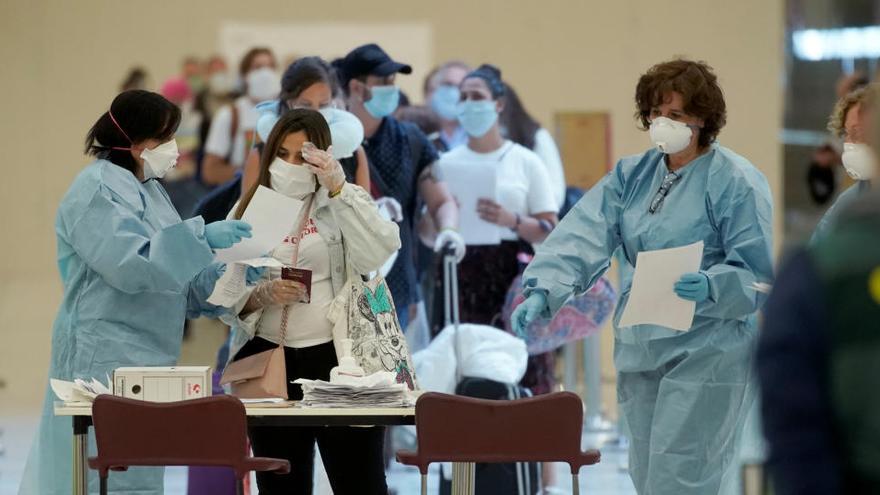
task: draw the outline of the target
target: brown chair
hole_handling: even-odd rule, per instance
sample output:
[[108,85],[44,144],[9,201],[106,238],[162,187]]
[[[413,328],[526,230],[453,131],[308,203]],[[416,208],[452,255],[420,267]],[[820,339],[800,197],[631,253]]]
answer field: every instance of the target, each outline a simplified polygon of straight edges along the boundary
[[403,464],[417,466],[422,474],[422,494],[427,494],[427,475],[429,463],[438,462],[487,463],[532,462],[564,462],[570,465],[573,483],[573,494],[579,494],[578,473],[582,466],[596,464],[601,458],[597,450],[581,451],[583,407],[580,397],[570,392],[562,392],[511,401],[478,399],[430,392],[421,395],[416,404],[417,452],[399,451],[396,458]]
[[232,468],[239,482],[238,489],[241,494],[243,478],[251,471],[271,471],[286,475],[290,469],[289,461],[280,459],[248,457],[246,413],[242,401],[230,396],[217,396],[177,402],[157,403],[105,395],[99,395],[93,405],[92,412],[98,455],[89,459],[89,466],[99,472],[102,495],[107,493],[107,480],[110,470],[123,471],[132,466],[222,466]]

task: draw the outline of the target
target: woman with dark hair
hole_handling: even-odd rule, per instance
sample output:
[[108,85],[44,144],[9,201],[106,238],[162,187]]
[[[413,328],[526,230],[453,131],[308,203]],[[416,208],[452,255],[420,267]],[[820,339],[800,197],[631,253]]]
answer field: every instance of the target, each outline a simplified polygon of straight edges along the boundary
[[546,168],[554,198],[560,210],[564,204],[566,187],[563,166],[558,148],[551,134],[545,129],[528,113],[513,87],[506,83],[505,105],[499,117],[502,135],[514,142],[519,144],[533,151],[540,157]]
[[[104,379],[120,366],[173,366],[178,359],[185,317],[218,316],[223,309],[205,303],[224,267],[213,263],[213,249],[227,248],[250,234],[250,225],[241,221],[223,221],[205,225],[200,216],[182,222],[158,180],[177,163],[177,148],[173,137],[181,117],[177,107],[158,94],[133,89],[119,94],[90,130],[86,139],[86,152],[97,158],[78,175],[59,205],[56,223],[59,269],[65,293],[53,330],[49,378],[70,381]],[[59,494],[70,493],[72,440],[69,421],[53,415],[54,394],[48,386],[41,423],[24,475],[20,493]],[[150,467],[110,476],[110,491],[116,493],[162,494],[163,469]],[[91,492],[97,492],[97,475],[91,477]]]
[[726,104],[715,74],[706,63],[679,59],[654,65],[640,78],[635,93],[636,116],[655,145],[649,151],[620,160],[613,170],[586,194],[545,241],[523,275],[526,298],[511,317],[518,333],[540,314],[555,314],[571,295],[588,291],[610,265],[612,255],[620,248],[631,272],[640,252],[703,244],[699,271],[683,274],[667,291],[694,304],[695,314],[686,332],[654,324],[618,325],[633,282],[625,279],[615,317],[615,364],[618,374],[618,398],[630,435],[630,473],[638,493],[697,495],[727,493],[722,480],[732,481],[738,468],[737,449],[746,415],[752,405],[751,356],[757,329],[755,314],[764,302],[756,284],[772,282],[772,200],[767,180],[748,160],[715,142],[726,120]]
[[[300,378],[329,380],[330,370],[338,364],[331,323],[327,316],[334,299],[342,292],[348,274],[366,274],[378,269],[400,245],[397,224],[381,218],[370,196],[361,188],[347,182],[341,165],[332,155],[330,129],[323,115],[317,111],[297,108],[283,114],[269,135],[261,156],[258,180],[245,194],[233,213],[234,218],[241,218],[258,187],[264,186],[306,203],[299,217],[289,219],[295,230],[270,254],[283,264],[311,272],[311,285],[308,302],[301,302],[307,290],[302,284],[281,278],[281,269],[270,269],[259,283],[245,292],[233,310],[231,355],[237,360],[283,345],[288,377],[288,397],[293,400],[302,399],[302,389],[292,381]],[[383,456],[384,428],[292,428],[254,427],[249,430],[255,455],[288,459],[293,467],[290,474],[257,473],[260,494],[311,494],[314,446],[317,441],[334,494],[387,494]]]
[[[469,137],[467,145],[457,147],[442,155],[437,165],[438,177],[448,183],[473,180],[466,175],[452,176],[449,171],[456,163],[483,164],[494,168],[497,178],[497,190],[489,192],[489,196],[481,199],[475,211],[460,213],[479,216],[483,221],[503,227],[500,245],[468,245],[466,254],[460,264],[460,312],[462,321],[503,327],[500,317],[506,294],[519,270],[518,254],[522,248],[521,241],[529,244],[542,242],[557,223],[557,208],[551,192],[544,165],[533,152],[502,137],[498,117],[506,102],[506,89],[498,69],[490,65],[483,65],[467,75],[460,85],[459,121]],[[438,276],[435,285],[440,290],[439,283],[443,278]],[[434,300],[443,301],[442,296]]]
[[338,80],[333,70],[328,63],[319,57],[311,56],[298,59],[287,68],[281,78],[281,91],[278,99],[262,103],[256,107],[261,114],[257,122],[257,140],[255,149],[251,150],[246,162],[241,191],[246,192],[257,180],[262,146],[278,117],[289,110],[297,108],[306,108],[319,111],[327,120],[330,126],[334,157],[340,161],[348,181],[356,184],[368,191],[370,190],[370,174],[366,154],[361,145],[363,138],[363,127],[355,116],[338,108],[334,102],[339,95]]

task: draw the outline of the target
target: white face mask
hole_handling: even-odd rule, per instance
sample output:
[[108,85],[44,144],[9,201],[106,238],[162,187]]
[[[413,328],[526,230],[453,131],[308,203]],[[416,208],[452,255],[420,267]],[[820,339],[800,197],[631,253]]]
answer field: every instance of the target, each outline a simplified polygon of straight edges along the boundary
[[292,198],[302,199],[310,194],[315,192],[316,184],[316,176],[304,165],[298,165],[287,162],[279,157],[276,157],[269,167],[270,177],[270,184],[273,190]]
[[692,129],[685,123],[675,121],[666,117],[657,117],[652,120],[649,131],[650,138],[655,146],[661,151],[666,154],[674,154],[682,151],[688,147],[693,133]]
[[247,75],[246,80],[248,96],[255,102],[259,102],[278,97],[281,89],[280,79],[273,69],[266,67],[251,71]]
[[143,172],[145,180],[156,178],[160,179],[164,177],[170,169],[176,165],[179,155],[178,147],[175,139],[169,141],[161,144],[152,149],[144,149],[141,153],[141,157],[144,161],[144,168]]
[[229,93],[234,90],[235,82],[226,71],[213,73],[208,81],[208,87],[211,92],[216,95],[221,95]]
[[357,149],[362,144],[364,137],[364,132],[363,125],[357,117],[349,112],[330,107],[320,109],[320,113],[324,116],[328,123],[331,132],[332,154],[334,158],[338,160],[352,156]]
[[844,143],[844,150],[841,158],[844,166],[849,176],[855,180],[872,180],[876,175],[876,171],[877,165],[874,153],[869,146],[865,144],[849,143]]

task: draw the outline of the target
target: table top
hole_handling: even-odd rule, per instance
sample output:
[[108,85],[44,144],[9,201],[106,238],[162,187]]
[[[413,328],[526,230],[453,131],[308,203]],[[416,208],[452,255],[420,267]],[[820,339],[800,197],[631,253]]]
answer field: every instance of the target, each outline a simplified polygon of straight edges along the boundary
[[[415,407],[403,408],[310,408],[298,407],[294,402],[292,407],[283,407],[273,404],[245,404],[247,416],[293,416],[306,417],[311,416],[330,417],[334,416],[347,417],[381,417],[397,416],[402,418],[415,416]],[[56,401],[54,405],[54,415],[59,416],[91,416],[91,403],[80,402],[74,403],[65,403]]]

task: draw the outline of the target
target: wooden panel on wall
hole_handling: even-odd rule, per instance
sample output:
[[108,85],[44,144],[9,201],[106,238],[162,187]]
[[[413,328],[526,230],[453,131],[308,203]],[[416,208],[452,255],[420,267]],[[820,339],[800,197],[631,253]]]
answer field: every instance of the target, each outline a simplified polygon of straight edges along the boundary
[[565,171],[566,185],[589,190],[611,168],[611,141],[610,118],[609,114],[605,112],[573,112],[567,111],[555,113],[555,133]]

